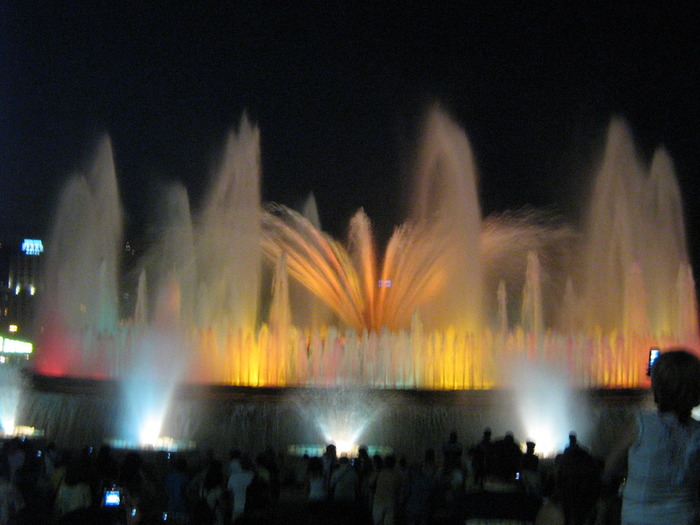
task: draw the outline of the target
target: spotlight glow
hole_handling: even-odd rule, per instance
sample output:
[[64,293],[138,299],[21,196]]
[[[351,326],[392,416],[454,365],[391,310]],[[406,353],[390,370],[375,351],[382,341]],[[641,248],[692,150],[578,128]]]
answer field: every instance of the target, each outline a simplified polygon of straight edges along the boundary
[[164,414],[153,414],[145,419],[140,429],[139,436],[139,442],[142,447],[155,447],[161,438],[159,436],[163,422]]
[[359,445],[351,440],[338,439],[336,440],[331,440],[336,446],[337,456],[346,456],[351,457],[357,455],[359,447]]
[[542,456],[552,456],[563,450],[567,443],[569,434],[573,429],[580,435],[585,434],[588,418],[583,407],[578,404],[574,397],[566,376],[559,371],[545,369],[547,368],[526,363],[521,363],[517,368],[514,378],[517,408],[527,440],[535,442],[537,453]]
[[360,444],[373,439],[371,430],[375,422],[381,418],[382,414],[397,401],[388,391],[382,401],[378,402],[364,389],[340,388],[329,391],[316,392],[312,391],[295,393],[290,400],[296,405],[298,414],[309,422],[309,428],[318,428],[318,434],[310,437],[312,442],[323,439],[324,444],[334,444],[338,455],[352,456],[357,454]]
[[3,414],[0,418],[0,424],[2,432],[6,435],[15,435],[15,419],[14,414]]

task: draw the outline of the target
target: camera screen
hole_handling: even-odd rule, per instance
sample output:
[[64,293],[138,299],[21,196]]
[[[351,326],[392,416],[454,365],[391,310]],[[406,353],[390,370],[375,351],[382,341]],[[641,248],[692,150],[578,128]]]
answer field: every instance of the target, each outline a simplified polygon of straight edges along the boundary
[[119,490],[107,490],[104,492],[103,503],[104,506],[119,506],[121,502],[121,495]]
[[652,367],[655,361],[659,356],[660,354],[660,350],[656,348],[652,348],[649,352],[649,358],[648,362],[647,375],[650,376]]

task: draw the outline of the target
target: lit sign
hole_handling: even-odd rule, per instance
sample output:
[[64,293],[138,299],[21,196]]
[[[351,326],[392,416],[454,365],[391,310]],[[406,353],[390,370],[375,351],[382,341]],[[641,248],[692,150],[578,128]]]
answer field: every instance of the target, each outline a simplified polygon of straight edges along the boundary
[[0,337],[0,346],[2,353],[11,354],[31,354],[33,350],[33,345],[30,343],[22,341],[6,338]]
[[27,255],[40,255],[43,251],[43,244],[41,240],[35,239],[24,239],[21,250]]

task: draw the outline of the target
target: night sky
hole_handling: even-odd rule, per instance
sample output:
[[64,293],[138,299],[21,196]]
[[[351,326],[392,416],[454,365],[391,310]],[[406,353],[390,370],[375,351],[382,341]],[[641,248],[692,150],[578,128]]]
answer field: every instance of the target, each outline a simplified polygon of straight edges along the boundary
[[410,167],[421,116],[431,104],[439,101],[468,132],[479,166],[479,188],[484,214],[527,206],[546,207],[573,219],[579,216],[610,116],[627,118],[644,156],[663,143],[674,158],[682,189],[693,257],[700,262],[700,212],[694,204],[700,170],[700,42],[691,1],[686,9],[671,9],[663,3],[635,2],[633,7],[615,7],[604,1],[580,10],[562,8],[560,4],[488,2],[421,2],[391,3],[206,2],[183,8],[178,2],[11,2],[0,3],[0,240],[7,242],[45,234],[58,192],[68,176],[86,162],[100,134],[109,133],[112,140],[129,235],[137,240],[152,214],[163,182],[180,180],[189,189],[194,208],[198,205],[227,130],[236,126],[244,110],[261,129],[264,199],[297,206],[311,190],[317,196],[323,228],[342,236],[350,216],[363,206],[383,239],[404,217]]

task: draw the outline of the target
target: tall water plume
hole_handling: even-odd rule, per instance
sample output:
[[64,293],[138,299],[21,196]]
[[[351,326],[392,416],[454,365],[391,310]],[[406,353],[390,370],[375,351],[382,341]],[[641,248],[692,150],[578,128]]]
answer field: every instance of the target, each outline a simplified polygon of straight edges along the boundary
[[634,298],[635,308],[639,308],[642,292],[647,306],[641,314],[649,320],[651,333],[657,337],[668,336],[676,331],[670,318],[679,300],[671,284],[676,282],[688,261],[681,199],[672,163],[665,150],[660,149],[655,153],[649,170],[639,159],[629,130],[622,120],[613,120],[609,129],[602,162],[597,174],[588,212],[583,253],[582,281],[580,287],[583,297],[581,314],[587,323],[581,328],[625,331],[633,329],[627,322],[632,316],[630,298]]
[[57,374],[78,374],[101,369],[104,363],[95,362],[95,356],[81,346],[81,341],[72,339],[66,332],[94,331],[103,334],[114,334],[118,325],[118,257],[122,232],[122,214],[110,140],[104,137],[99,143],[91,165],[85,170],[74,175],[61,195],[48,245],[44,279],[45,287],[44,300],[39,319],[42,335],[40,344],[49,350],[40,354],[40,367]]
[[[480,330],[482,318],[482,267],[479,251],[481,231],[481,214],[476,185],[476,168],[471,147],[464,131],[439,108],[433,107],[426,118],[422,145],[419,152],[415,176],[412,204],[411,219],[423,228],[427,228],[444,243],[440,246],[449,250],[445,259],[448,284],[443,288],[439,296],[430,300],[420,308],[426,323],[432,327],[442,327],[451,325],[458,329],[474,332]],[[405,286],[399,280],[396,285]]]
[[197,275],[197,321],[198,326],[250,331],[257,327],[261,276],[260,236],[261,232],[260,205],[260,131],[244,116],[237,131],[229,134],[224,153],[196,227]]

